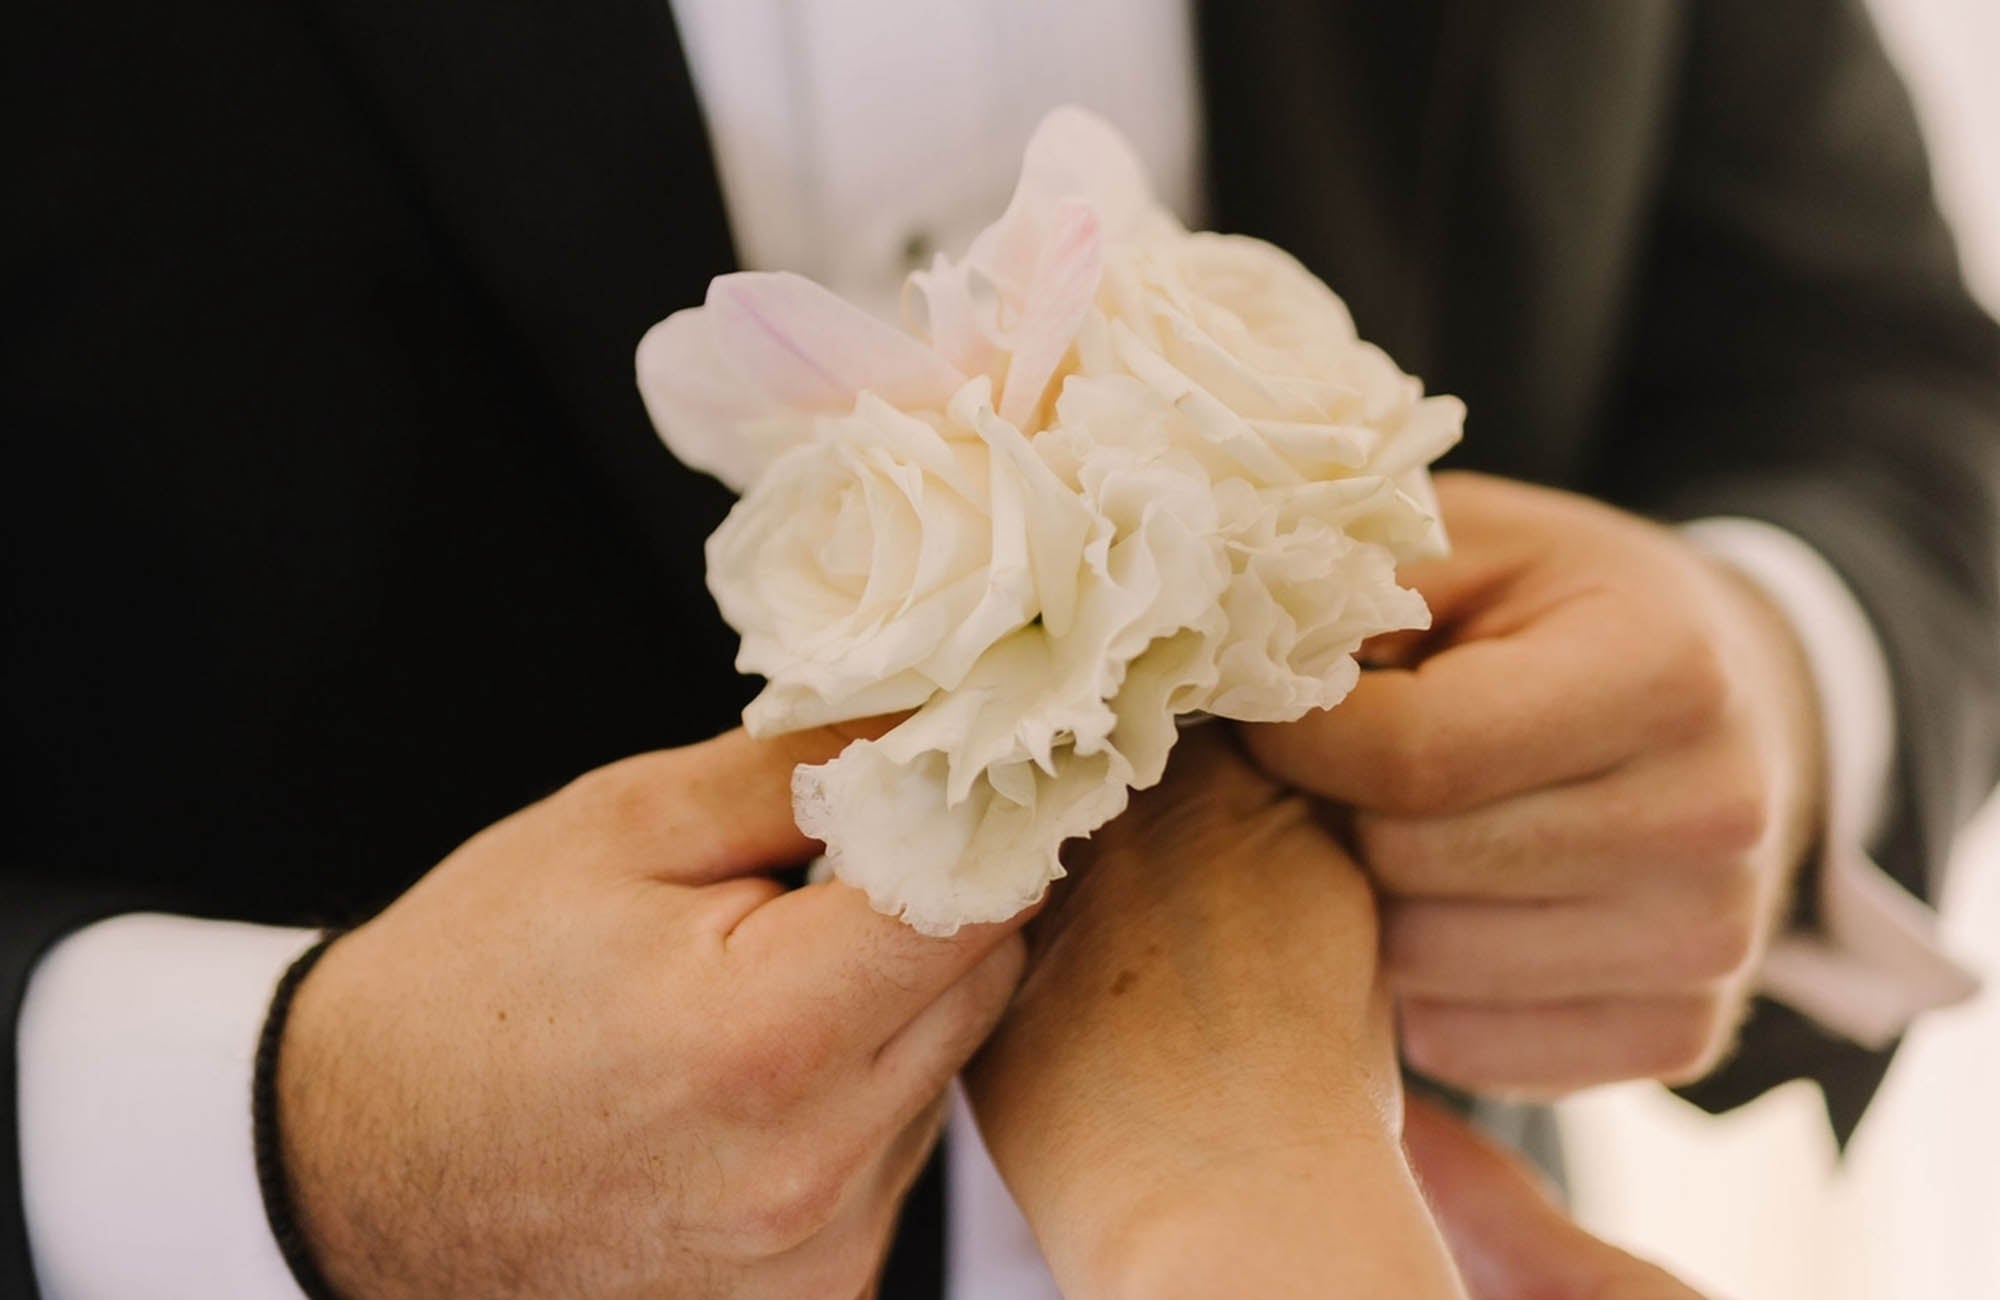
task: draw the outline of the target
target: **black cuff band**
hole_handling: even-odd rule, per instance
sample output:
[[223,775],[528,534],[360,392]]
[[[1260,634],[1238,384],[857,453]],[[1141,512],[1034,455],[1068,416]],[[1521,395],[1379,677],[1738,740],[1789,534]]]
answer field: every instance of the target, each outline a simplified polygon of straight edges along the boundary
[[291,1187],[284,1164],[277,1106],[277,1067],[283,1033],[297,988],[338,936],[329,932],[294,961],[277,984],[258,1041],[253,1070],[251,1102],[255,1164],[264,1212],[274,1240],[299,1289],[308,1300],[340,1300],[319,1269],[296,1216]]

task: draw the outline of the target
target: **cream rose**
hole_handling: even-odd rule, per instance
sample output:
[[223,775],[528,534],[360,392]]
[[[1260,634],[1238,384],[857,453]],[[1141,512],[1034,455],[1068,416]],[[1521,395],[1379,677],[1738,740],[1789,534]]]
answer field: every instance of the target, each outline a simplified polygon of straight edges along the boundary
[[708,583],[725,617],[743,636],[737,666],[768,680],[745,714],[746,727],[759,736],[918,707],[937,692],[956,688],[988,647],[1038,618],[1063,626],[1075,601],[1076,573],[1091,520],[1087,508],[1041,463],[1023,435],[992,413],[986,379],[970,380],[942,415],[903,412],[864,392],[848,415],[818,417],[809,441],[778,457],[707,543]]
[[926,933],[949,933],[962,923],[1003,919],[1035,900],[1062,871],[1057,853],[1063,840],[1091,831],[1123,809],[1129,790],[1158,782],[1175,734],[1174,716],[1194,710],[1213,692],[1225,618],[1218,601],[1229,579],[1229,561],[1206,482],[1194,467],[1159,459],[1106,455],[1085,468],[1081,498],[1093,507],[1094,531],[1082,553],[1073,622],[1059,635],[1044,622],[1021,628],[993,646],[954,691],[938,695],[879,741],[856,743],[828,764],[800,770],[795,787],[802,829],[826,842],[835,873]]
[[[1240,236],[1188,232],[1154,200],[1130,148],[1107,124],[1080,109],[1052,112],[1030,143],[1018,186],[1006,212],[956,262],[944,258],[912,279],[905,306],[939,353],[967,372],[991,374],[1003,395],[999,409],[1032,434],[1050,423],[1051,399],[1095,378],[1132,376],[1158,393],[1182,416],[1178,441],[1201,458],[1215,482],[1240,477],[1262,488],[1365,475],[1389,478],[1424,516],[1436,516],[1427,468],[1461,437],[1465,408],[1455,397],[1426,397],[1421,383],[1358,335],[1345,303],[1297,260],[1268,242]],[[1404,559],[1444,549],[1443,530],[1433,521]]]
[[[1465,408],[1455,397],[1425,397],[1421,382],[1401,371],[1380,349],[1359,338],[1344,303],[1290,255],[1263,241],[1237,236],[1182,232],[1109,250],[1096,306],[1079,327],[1075,385],[1102,377],[1133,376],[1159,394],[1183,417],[1181,443],[1201,456],[1214,479],[1242,478],[1259,487],[1278,487],[1360,476],[1387,478],[1410,498],[1412,510],[1435,517],[1427,468],[1461,437]],[[1442,550],[1443,533],[1433,526],[1418,539],[1417,553]]]

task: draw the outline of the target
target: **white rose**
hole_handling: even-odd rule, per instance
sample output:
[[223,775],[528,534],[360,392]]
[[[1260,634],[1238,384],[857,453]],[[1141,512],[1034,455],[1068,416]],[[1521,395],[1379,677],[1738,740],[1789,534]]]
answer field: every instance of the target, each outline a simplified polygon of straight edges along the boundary
[[[1072,108],[1050,113],[1030,142],[1018,186],[1005,214],[977,238],[961,260],[944,259],[912,278],[906,304],[916,325],[957,368],[992,376],[1001,391],[999,410],[1031,434],[1044,428],[1052,395],[1091,377],[1132,375],[1162,395],[1184,417],[1188,448],[1201,455],[1216,482],[1239,476],[1262,488],[1368,474],[1391,479],[1422,515],[1436,516],[1426,467],[1457,442],[1462,430],[1464,407],[1454,397],[1424,397],[1422,385],[1358,335],[1343,301],[1292,257],[1269,243],[1245,237],[1188,232],[1152,197],[1138,162],[1117,132],[1095,116]],[[1405,558],[1444,550],[1443,530],[1433,524]]]
[[[1216,480],[1241,477],[1262,488],[1366,475],[1390,479],[1408,496],[1416,512],[1434,516],[1426,468],[1461,437],[1465,408],[1455,397],[1424,397],[1421,381],[1403,373],[1380,349],[1359,338],[1344,303],[1290,255],[1263,241],[1238,236],[1184,233],[1108,248],[1096,309],[1085,319],[1078,336],[1079,384],[1095,377],[1130,375],[1154,390],[1184,417],[1185,445],[1200,454]],[[1442,532],[1428,529],[1420,551],[1442,550]]]
[[855,743],[829,763],[801,770],[794,785],[800,826],[826,842],[835,873],[926,933],[949,933],[962,923],[1004,919],[1035,900],[1060,871],[1061,841],[1093,830],[1123,809],[1129,792],[1159,780],[1175,735],[1174,715],[1193,711],[1213,692],[1225,617],[1218,601],[1229,579],[1229,562],[1208,483],[1190,462],[1113,454],[1084,467],[1081,491],[1095,514],[1095,531],[1083,552],[1073,622],[1059,635],[1044,622],[1022,628],[995,644],[954,690],[937,696],[879,741]]
[[917,707],[938,691],[956,688],[987,648],[1036,619],[1066,627],[1091,517],[1088,508],[1042,464],[1023,435],[992,413],[986,379],[968,382],[943,415],[902,412],[866,392],[848,415],[818,417],[809,442],[777,457],[707,543],[708,583],[726,619],[743,635],[737,665],[769,682],[745,713],[746,726],[758,736]]

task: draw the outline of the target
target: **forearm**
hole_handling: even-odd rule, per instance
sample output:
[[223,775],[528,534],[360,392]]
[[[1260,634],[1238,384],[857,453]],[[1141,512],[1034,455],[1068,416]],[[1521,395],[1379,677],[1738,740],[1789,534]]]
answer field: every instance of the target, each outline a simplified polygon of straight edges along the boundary
[[1397,1145],[1401,1098],[1372,890],[1357,865],[1329,839],[1309,804],[1260,776],[1219,728],[1185,736],[1165,779],[1071,861],[1075,874],[1040,917],[1034,963],[1005,1020],[966,1074],[967,1092],[993,1160],[1027,1219],[1065,1296],[1087,1300],[1217,1295],[1458,1297],[1461,1293]]
[[1028,1211],[1041,1239],[1052,1245],[1051,1266],[1066,1296],[1098,1300],[1173,1300],[1231,1294],[1267,1297],[1394,1296],[1423,1300],[1464,1297],[1446,1249],[1393,1135],[1381,1133],[1287,1146],[1226,1170],[1186,1169],[1172,1187],[1161,1188],[1130,1206],[1119,1230],[1098,1234],[1066,1232]]
[[[1121,1048],[1119,1023],[1099,1016],[1182,978],[1142,973],[1100,989],[1089,979],[1056,981],[1064,999],[1020,1004],[967,1075],[968,1091],[989,1153],[1026,1219],[1062,1292],[1073,1300],[1124,1300],[1128,1297],[1395,1295],[1422,1299],[1463,1295],[1397,1142],[1401,1085],[1389,1046],[1387,1003],[1366,962],[1294,976],[1330,980],[1318,1020],[1305,1020],[1275,969],[1257,983],[1258,995],[1227,1012],[1202,1012],[1195,1002],[1135,1018]],[[1234,1036],[1225,1023],[1238,1014],[1275,1027],[1270,1041]],[[1331,942],[1373,952],[1373,936],[1328,929]],[[1206,972],[1189,976],[1191,987],[1222,983]],[[1186,957],[1189,972],[1205,966],[1201,958]]]

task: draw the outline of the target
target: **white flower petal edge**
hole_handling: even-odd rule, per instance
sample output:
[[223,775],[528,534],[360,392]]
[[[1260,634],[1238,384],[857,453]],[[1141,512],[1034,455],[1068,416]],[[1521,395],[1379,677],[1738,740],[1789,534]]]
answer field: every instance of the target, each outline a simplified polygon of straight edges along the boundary
[[961,923],[1002,919],[1033,902],[1060,873],[1060,842],[1092,831],[1123,809],[1129,791],[1158,781],[1174,738],[1174,715],[1191,711],[1212,692],[1225,625],[1218,599],[1229,579],[1229,563],[1208,485],[1191,462],[1139,457],[1112,450],[1083,467],[1080,498],[1091,507],[1092,533],[1080,550],[1073,621],[1060,635],[1045,622],[1022,628],[992,647],[955,690],[939,694],[877,742],[857,742],[825,766],[801,770],[794,787],[802,830],[824,841],[834,873],[926,933],[949,933]]
[[948,937],[964,925],[1006,920],[1041,899],[1050,883],[1064,874],[1059,855],[1061,842],[1095,830],[1124,810],[1131,791],[1158,783],[1175,736],[1176,703],[1212,673],[1205,636],[1193,630],[1159,642],[1127,666],[1110,733],[1091,750],[1067,742],[1041,762],[1027,757],[995,764],[977,773],[961,799],[947,799],[949,756],[944,750],[897,745],[894,733],[880,741],[857,741],[828,763],[797,768],[792,785],[800,830],[827,843],[826,865],[836,877],[864,891],[876,909],[900,917],[922,933]]

